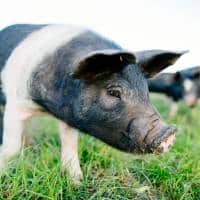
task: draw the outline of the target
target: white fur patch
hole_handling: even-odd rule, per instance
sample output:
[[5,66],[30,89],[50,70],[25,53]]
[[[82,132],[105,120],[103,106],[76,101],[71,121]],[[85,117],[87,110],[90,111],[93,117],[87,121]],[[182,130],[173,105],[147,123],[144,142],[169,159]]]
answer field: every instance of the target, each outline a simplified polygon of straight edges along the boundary
[[79,162],[78,153],[78,130],[71,127],[65,123],[61,121],[59,121],[59,125],[61,144],[61,151],[62,169],[64,171],[68,171],[74,180],[77,184],[82,177],[82,173]]
[[190,92],[192,89],[194,85],[194,84],[191,80],[187,79],[186,79],[183,84],[184,84],[184,88],[186,92]]
[[[41,62],[48,56],[52,54],[60,47],[68,42],[76,36],[85,31],[82,29],[71,26],[57,25],[50,25],[32,33],[14,49],[7,61],[3,71],[1,75],[3,88],[6,95],[6,105],[4,117],[4,124],[3,143],[0,152],[0,168],[4,167],[8,159],[19,151],[21,146],[21,139],[25,124],[28,119],[33,116],[41,113],[40,106],[34,103],[29,96],[28,89],[28,81],[34,69],[36,69]],[[77,134],[74,129],[70,128],[63,123],[61,126],[62,151],[63,165],[66,165],[70,160],[70,173],[77,177],[81,177],[82,175],[80,168],[77,151]],[[69,147],[65,147],[66,144]]]
[[18,105],[29,108],[32,110],[37,109],[37,105],[32,102],[28,94],[28,87],[27,83],[30,77],[32,72],[44,58],[53,53],[57,49],[71,40],[71,39],[84,31],[82,28],[72,26],[60,25],[50,25],[32,33],[14,49],[7,61],[3,71],[1,75],[2,79],[3,89],[6,95],[7,101],[15,101]]

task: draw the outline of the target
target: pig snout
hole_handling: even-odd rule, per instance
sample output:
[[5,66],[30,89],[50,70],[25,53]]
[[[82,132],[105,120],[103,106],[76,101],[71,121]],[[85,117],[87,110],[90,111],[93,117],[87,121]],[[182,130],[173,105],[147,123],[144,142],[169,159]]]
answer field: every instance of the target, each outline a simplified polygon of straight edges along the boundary
[[[144,117],[139,120],[134,120],[134,121],[132,125],[132,136],[133,136],[132,140],[137,140],[138,145],[139,147],[139,151],[143,153],[162,153],[167,152],[175,139],[176,135],[175,134],[177,129],[175,125],[167,125],[158,117],[153,116],[151,120],[147,122]],[[137,128],[136,126],[137,123]]]
[[191,107],[191,108],[195,106],[197,104],[197,100],[198,100],[196,96],[194,95],[187,95],[185,98],[185,99],[187,106]]
[[172,145],[175,139],[176,135],[175,133],[177,129],[175,125],[163,125],[161,129],[160,129],[158,133],[156,133],[152,140],[150,145],[150,149],[152,152],[159,153],[163,153],[167,152]]

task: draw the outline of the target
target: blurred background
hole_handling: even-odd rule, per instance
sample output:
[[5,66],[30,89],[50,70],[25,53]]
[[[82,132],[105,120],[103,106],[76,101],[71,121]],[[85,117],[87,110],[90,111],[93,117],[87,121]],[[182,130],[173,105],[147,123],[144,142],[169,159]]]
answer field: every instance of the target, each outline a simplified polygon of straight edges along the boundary
[[183,56],[175,65],[167,69],[167,71],[172,72],[189,67],[200,64],[199,56],[200,48],[199,38],[200,36],[200,26],[199,22],[200,14],[200,1],[198,0],[187,1],[179,0],[170,0],[166,1],[160,0],[149,1],[143,0],[127,0],[123,1],[109,0],[86,0],[82,1],[74,0],[73,1],[65,0],[49,1],[51,0],[21,0],[19,1],[7,0],[1,2],[0,13],[0,29],[15,23],[48,23],[75,24],[85,26],[93,29],[112,39],[120,44],[125,48],[133,51],[158,48],[162,49],[179,50],[191,50],[188,54]]

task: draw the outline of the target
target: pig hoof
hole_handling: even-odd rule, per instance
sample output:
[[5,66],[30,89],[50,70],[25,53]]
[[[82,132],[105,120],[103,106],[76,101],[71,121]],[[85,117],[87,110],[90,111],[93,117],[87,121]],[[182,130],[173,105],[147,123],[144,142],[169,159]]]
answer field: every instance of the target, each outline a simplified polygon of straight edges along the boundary
[[82,172],[78,172],[80,173],[72,174],[70,172],[70,175],[74,184],[78,186],[79,185],[80,185],[83,178],[83,176]]
[[25,147],[32,146],[36,143],[35,142],[33,138],[29,135],[24,135],[22,139],[23,142],[22,142]]
[[78,186],[79,185],[81,184],[81,180],[83,179],[83,174],[81,170],[79,171],[71,170],[67,169],[63,169],[62,174],[66,175],[64,174],[68,173],[69,174],[74,184]]
[[72,177],[72,182],[73,180],[74,185],[79,186],[80,185],[83,178],[82,175],[78,175],[80,176]]

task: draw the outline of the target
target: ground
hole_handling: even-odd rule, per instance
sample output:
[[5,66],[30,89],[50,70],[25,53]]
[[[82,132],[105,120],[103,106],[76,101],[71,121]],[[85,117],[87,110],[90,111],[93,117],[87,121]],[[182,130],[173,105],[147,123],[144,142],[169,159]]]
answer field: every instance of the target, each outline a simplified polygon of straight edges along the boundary
[[126,154],[118,151],[89,136],[81,134],[80,139],[79,154],[84,175],[84,179],[80,186],[75,186],[68,176],[62,176],[60,170],[60,142],[58,137],[56,120],[49,117],[36,118],[30,123],[31,130],[31,134],[34,134],[35,144],[30,147],[23,148],[22,152],[15,158],[9,162],[9,166],[5,173],[0,179],[0,199],[28,200],[30,199],[75,200],[91,200],[102,199],[107,200],[111,199],[122,200],[134,199],[138,200],[142,199],[175,200],[200,200],[200,106],[192,110],[188,109],[183,103],[179,103],[179,110],[176,116],[172,118],[168,117],[169,109],[169,104],[163,96],[152,96],[153,102],[167,122],[178,124],[179,129],[176,141],[170,152],[163,155],[149,155],[143,156]]

